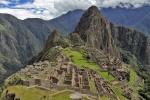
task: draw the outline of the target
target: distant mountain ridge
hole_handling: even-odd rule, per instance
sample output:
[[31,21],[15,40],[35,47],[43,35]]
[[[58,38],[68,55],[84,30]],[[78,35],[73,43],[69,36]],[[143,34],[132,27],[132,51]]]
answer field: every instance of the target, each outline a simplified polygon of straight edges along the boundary
[[[139,31],[143,32],[147,35],[150,36],[150,30],[149,32],[150,25],[149,27],[150,20],[149,22],[150,16],[150,6],[146,5],[148,6],[144,6],[139,8],[132,8],[130,9],[117,7],[115,8],[103,8],[101,11],[106,17],[108,20],[114,23],[125,26],[133,28],[138,30]],[[143,20],[148,20],[144,23],[142,23]],[[139,26],[144,26],[142,27]]]

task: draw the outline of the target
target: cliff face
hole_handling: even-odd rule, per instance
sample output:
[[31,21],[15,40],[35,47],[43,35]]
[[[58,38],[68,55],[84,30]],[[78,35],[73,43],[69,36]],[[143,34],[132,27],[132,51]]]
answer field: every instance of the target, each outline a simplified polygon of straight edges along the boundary
[[145,63],[145,57],[147,56],[146,53],[146,52],[148,48],[147,49],[148,43],[148,38],[143,34],[135,30],[132,30],[126,27],[120,26],[117,27],[118,31],[118,35],[117,39],[119,44],[119,47],[126,51],[130,51],[129,52],[137,57],[139,61],[142,61],[140,62]]
[[145,60],[145,64],[149,65],[150,63],[150,45],[148,46],[147,47],[145,57],[144,62]]
[[115,42],[112,36],[109,22],[107,20],[101,13],[100,15],[98,8],[94,6],[93,6],[89,8],[83,15],[75,30],[75,32],[79,34],[81,38],[85,43],[85,45],[97,48],[97,49],[101,49],[105,51],[111,55],[116,55],[117,53],[117,51],[116,46],[114,42]]
[[68,39],[69,39],[71,44],[76,45],[84,45],[84,42],[78,34],[79,33],[71,33],[70,35],[69,33]]
[[122,58],[124,58],[128,60],[128,61],[131,60],[127,55],[135,56],[142,64],[149,64],[149,58],[148,54],[149,50],[148,43],[148,37],[147,37],[142,33],[135,30],[133,30],[129,28],[121,26],[118,26],[112,23],[109,23],[105,17],[100,13],[97,7],[93,6],[86,11],[85,12],[79,22],[75,30],[76,34],[77,32],[81,38],[85,43],[85,45],[97,48],[97,49],[101,49],[105,51],[110,55],[117,56],[119,55]]

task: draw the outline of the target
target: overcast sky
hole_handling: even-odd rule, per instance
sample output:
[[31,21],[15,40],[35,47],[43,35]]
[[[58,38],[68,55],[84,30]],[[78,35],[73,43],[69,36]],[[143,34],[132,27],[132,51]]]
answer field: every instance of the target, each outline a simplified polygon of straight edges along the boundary
[[98,7],[113,7],[113,8],[121,4],[122,3],[126,4],[127,9],[131,3],[135,8],[136,8],[140,7],[146,4],[150,5],[150,0],[0,0],[0,13],[7,13],[15,16],[19,18],[19,19],[34,18],[41,18],[47,20],[57,17],[71,10],[80,9],[84,9],[84,10],[93,5],[95,5]]

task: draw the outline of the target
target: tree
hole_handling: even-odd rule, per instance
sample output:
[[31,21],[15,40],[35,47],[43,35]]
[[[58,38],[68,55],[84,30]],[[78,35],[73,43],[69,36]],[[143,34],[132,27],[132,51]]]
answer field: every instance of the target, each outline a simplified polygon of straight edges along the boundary
[[71,55],[68,57],[70,57],[72,62],[73,62],[73,57],[75,56]]
[[109,65],[107,69],[108,71],[108,77],[109,77],[111,69]]
[[90,57],[90,56],[86,56],[86,59],[89,63]]

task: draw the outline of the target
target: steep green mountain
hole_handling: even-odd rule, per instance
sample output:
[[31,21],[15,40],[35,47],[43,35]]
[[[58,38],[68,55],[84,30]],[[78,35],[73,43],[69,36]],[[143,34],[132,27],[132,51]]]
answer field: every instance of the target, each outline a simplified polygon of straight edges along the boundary
[[47,38],[49,33],[54,30],[50,28],[52,27],[50,27],[46,25],[46,21],[45,20],[34,18],[36,19],[26,19],[22,21],[22,22],[26,28],[30,30],[37,40],[38,39],[40,42],[41,43],[37,45],[40,45],[42,47],[44,44]]
[[0,65],[2,70],[6,70],[6,72],[4,71],[1,72],[9,73],[9,74],[15,71],[20,69],[20,67],[27,63],[28,60],[30,59],[41,50],[41,46],[39,46],[40,42],[37,39],[31,32],[28,28],[25,27],[21,20],[18,19],[10,15],[5,14],[1,14],[0,17],[0,52]]

